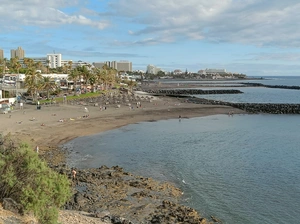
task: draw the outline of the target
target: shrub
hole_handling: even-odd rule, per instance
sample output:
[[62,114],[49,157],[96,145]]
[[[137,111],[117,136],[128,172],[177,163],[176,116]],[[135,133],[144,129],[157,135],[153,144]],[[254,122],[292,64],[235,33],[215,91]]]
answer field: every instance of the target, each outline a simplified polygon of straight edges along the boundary
[[58,209],[68,200],[71,195],[70,183],[67,177],[56,172],[50,169],[45,162],[40,159],[37,153],[26,144],[23,143],[19,144],[12,140],[11,136],[9,135],[4,137],[0,136],[0,199],[7,198],[11,198],[22,205],[25,212],[32,211],[41,223],[56,223],[58,215]]

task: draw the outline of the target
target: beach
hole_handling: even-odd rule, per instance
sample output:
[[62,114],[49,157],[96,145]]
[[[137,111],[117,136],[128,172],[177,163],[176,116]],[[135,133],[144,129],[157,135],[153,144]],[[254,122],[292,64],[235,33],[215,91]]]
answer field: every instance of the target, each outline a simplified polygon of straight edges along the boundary
[[[25,104],[23,109],[17,107],[10,113],[0,115],[1,127],[1,132],[5,135],[9,133],[19,140],[28,144],[34,149],[38,145],[40,156],[53,165],[58,165],[65,164],[65,153],[59,146],[77,137],[91,135],[117,128],[130,124],[148,121],[152,121],[170,119],[183,119],[220,114],[239,113],[245,112],[231,107],[219,105],[205,105],[188,103],[185,98],[161,97],[151,97],[143,98],[138,105],[137,102],[128,102],[121,104],[108,104],[101,108],[97,105],[88,104],[80,102],[77,104],[41,105],[41,109],[37,109],[36,105],[29,105]],[[65,214],[61,216],[62,223],[69,222],[71,218],[74,218],[74,214],[68,216],[69,212],[62,212]]]
[[[151,100],[140,101],[141,105],[137,108],[136,103],[134,102],[118,105],[121,107],[112,104],[106,105],[106,109],[100,110],[99,106],[76,105],[64,104],[52,105],[46,106],[42,105],[39,111],[35,105],[29,105],[25,104],[23,109],[16,108],[10,113],[0,115],[1,127],[0,132],[5,135],[9,133],[34,147],[38,144],[39,148],[39,152],[42,154],[50,148],[55,147],[77,137],[90,135],[117,128],[130,124],[146,121],[152,121],[168,119],[178,119],[179,115],[183,119],[188,118],[206,116],[218,114],[228,114],[229,112],[240,113],[245,112],[231,107],[219,105],[206,105],[187,103],[185,98],[157,97]],[[131,108],[126,104],[131,104]],[[89,111],[84,111],[86,107]]]

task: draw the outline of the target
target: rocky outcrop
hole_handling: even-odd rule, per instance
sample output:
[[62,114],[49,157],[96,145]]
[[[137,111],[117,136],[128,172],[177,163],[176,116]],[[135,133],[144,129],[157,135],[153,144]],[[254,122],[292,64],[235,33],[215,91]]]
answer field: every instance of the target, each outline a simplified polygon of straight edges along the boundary
[[[103,165],[102,167],[82,170],[77,170],[76,178],[73,182],[73,197],[65,204],[65,209],[70,210],[75,210],[87,212],[102,221],[109,223],[164,223],[168,224],[179,223],[191,223],[189,224],[209,223],[207,220],[199,215],[196,210],[179,204],[180,196],[182,195],[182,191],[169,183],[156,181],[151,178],[137,176],[125,171],[120,167],[116,166],[109,168]],[[68,168],[60,166],[52,167],[59,172],[68,175],[71,179],[71,172]]]

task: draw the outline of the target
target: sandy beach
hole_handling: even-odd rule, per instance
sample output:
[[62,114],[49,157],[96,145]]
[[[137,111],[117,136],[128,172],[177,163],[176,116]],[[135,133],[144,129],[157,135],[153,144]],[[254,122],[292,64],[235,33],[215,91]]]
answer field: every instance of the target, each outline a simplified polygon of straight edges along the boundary
[[[129,124],[147,121],[152,121],[168,119],[178,119],[179,115],[184,119],[188,118],[205,116],[219,114],[228,114],[231,110],[235,113],[245,113],[235,108],[219,105],[206,105],[187,103],[184,98],[158,97],[149,100],[141,101],[141,107],[136,108],[136,103],[132,102],[132,109],[127,104],[120,104],[120,108],[116,105],[106,105],[107,109],[100,110],[99,106],[91,106],[63,104],[47,106],[42,105],[39,111],[35,105],[29,105],[25,104],[23,109],[16,108],[10,113],[4,114],[0,114],[0,133],[5,134],[11,133],[12,134],[33,146],[38,145],[40,149],[40,154],[49,148],[55,147],[77,137],[82,136],[90,135],[117,128]],[[87,108],[88,112],[84,110]]]

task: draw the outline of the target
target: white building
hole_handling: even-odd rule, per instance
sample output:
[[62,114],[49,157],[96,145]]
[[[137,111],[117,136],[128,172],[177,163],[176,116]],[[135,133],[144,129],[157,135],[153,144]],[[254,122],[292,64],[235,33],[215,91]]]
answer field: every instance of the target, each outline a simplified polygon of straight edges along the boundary
[[201,74],[224,74],[228,73],[226,71],[226,69],[207,69],[203,70],[199,70],[198,73]]
[[156,75],[160,70],[161,72],[161,69],[153,65],[148,65],[147,68],[147,73]]
[[62,66],[62,55],[60,54],[47,54],[47,59],[49,62],[49,68],[57,68]]

